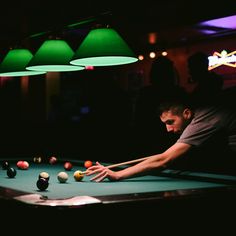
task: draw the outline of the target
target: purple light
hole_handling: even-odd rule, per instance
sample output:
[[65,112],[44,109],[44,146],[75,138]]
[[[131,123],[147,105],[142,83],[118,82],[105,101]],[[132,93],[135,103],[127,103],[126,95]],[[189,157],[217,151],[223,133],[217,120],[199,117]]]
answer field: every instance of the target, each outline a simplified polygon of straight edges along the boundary
[[208,26],[217,27],[228,29],[236,29],[236,15],[232,15],[232,16],[225,17],[212,20],[202,22],[198,25],[204,26]]

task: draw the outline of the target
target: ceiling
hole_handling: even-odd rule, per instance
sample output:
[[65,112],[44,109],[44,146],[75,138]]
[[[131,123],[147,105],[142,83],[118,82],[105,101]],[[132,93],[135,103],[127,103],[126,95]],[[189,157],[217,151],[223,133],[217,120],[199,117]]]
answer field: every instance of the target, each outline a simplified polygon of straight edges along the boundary
[[[108,24],[115,28],[135,50],[142,50],[150,46],[165,47],[174,47],[183,43],[189,43],[215,36],[219,37],[223,35],[236,33],[236,28],[225,29],[224,26],[220,27],[209,28],[209,26],[200,26],[199,23],[203,21],[227,16],[236,15],[236,0],[228,0],[221,4],[210,0],[201,2],[188,0],[150,0],[129,2],[127,1],[121,1],[115,2],[102,0],[94,2],[88,1],[84,2],[78,1],[70,1],[55,3],[51,1],[46,2],[40,1],[34,4],[25,2],[14,3],[14,5],[6,3],[5,9],[1,11],[0,18],[0,27],[1,31],[0,38],[0,51],[3,55],[10,47],[14,47],[27,42],[32,46],[34,42],[48,34],[44,33],[39,37],[31,37],[32,35],[43,32],[56,33],[60,32],[77,42],[81,40],[95,22]],[[148,34],[153,33],[157,40],[154,44],[150,44]],[[68,25],[79,22],[83,22],[80,26],[69,30]],[[84,22],[84,20],[91,20],[89,24]],[[209,35],[209,29],[214,31]]]

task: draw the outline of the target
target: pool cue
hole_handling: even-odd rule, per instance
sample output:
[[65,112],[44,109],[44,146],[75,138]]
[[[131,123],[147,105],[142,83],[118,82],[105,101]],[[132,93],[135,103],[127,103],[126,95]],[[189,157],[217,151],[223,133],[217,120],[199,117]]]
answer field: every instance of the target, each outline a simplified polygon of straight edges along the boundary
[[[114,164],[106,166],[105,167],[109,169],[125,165],[127,165],[140,162],[145,160],[149,158],[150,157],[143,157],[145,158],[141,158],[128,161]],[[81,174],[85,174],[86,172],[87,171],[83,171],[82,173],[81,171]]]

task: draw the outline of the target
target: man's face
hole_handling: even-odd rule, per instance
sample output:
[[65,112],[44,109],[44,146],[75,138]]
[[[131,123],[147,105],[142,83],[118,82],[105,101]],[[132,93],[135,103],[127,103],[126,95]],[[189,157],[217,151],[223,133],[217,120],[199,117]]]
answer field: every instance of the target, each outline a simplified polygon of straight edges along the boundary
[[187,109],[185,109],[182,114],[178,114],[178,115],[172,113],[172,111],[165,111],[161,114],[160,118],[163,123],[165,123],[167,131],[170,132],[178,134],[181,134],[189,123],[190,123],[191,113],[191,111]]

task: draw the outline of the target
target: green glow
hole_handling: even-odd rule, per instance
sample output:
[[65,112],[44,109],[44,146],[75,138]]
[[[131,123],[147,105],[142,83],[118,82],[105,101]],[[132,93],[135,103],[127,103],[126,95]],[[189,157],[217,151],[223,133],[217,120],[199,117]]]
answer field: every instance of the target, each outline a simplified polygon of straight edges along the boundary
[[44,71],[29,71],[25,69],[26,66],[33,56],[31,52],[29,50],[25,49],[14,49],[9,51],[3,60],[0,66],[0,76],[14,77],[15,76],[27,76],[45,74],[46,72]]
[[92,29],[76,51],[74,56],[70,63],[74,65],[89,66],[109,66],[126,64],[131,63],[138,61],[138,59],[123,39],[119,35],[116,31],[110,28],[102,28],[98,29]]
[[132,57],[118,56],[101,56],[99,57],[83,58],[75,60],[74,60],[70,63],[84,65],[101,66],[109,66],[127,64],[132,63],[137,61],[137,59]]
[[93,18],[91,19],[85,20],[77,23],[71,24],[66,27],[70,28],[74,28],[82,25],[85,24],[95,21],[95,18]]
[[45,71],[50,72],[48,71],[54,72],[52,71],[57,72],[70,71],[74,71],[83,70],[84,68],[85,67],[81,67],[69,65],[39,65],[37,66],[27,67],[27,69],[34,71]]
[[70,64],[70,61],[74,54],[73,50],[71,48],[64,40],[60,40],[56,39],[57,40],[46,40],[41,46],[30,61],[26,69],[36,71],[62,71],[60,72],[67,71],[77,71],[85,69],[84,67],[80,66],[74,66]]

